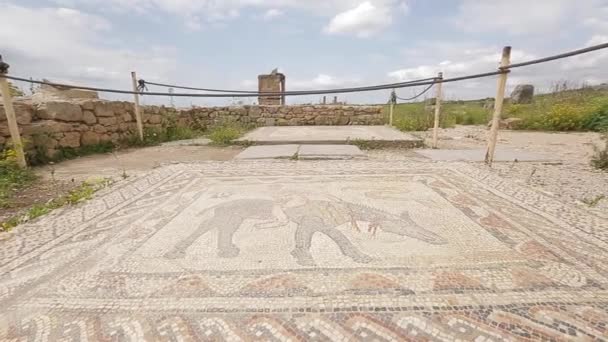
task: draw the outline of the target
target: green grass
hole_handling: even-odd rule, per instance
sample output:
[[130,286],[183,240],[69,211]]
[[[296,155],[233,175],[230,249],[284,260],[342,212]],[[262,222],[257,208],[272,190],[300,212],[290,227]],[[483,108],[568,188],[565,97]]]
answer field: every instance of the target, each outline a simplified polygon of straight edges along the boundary
[[[424,103],[409,103],[407,104],[399,104],[394,106],[393,121],[393,125],[398,129],[404,131],[423,131],[433,126],[433,118],[430,112],[426,111]],[[385,106],[384,111],[387,118],[390,114],[390,106]]]
[[103,179],[93,182],[84,182],[79,186],[72,190],[67,194],[54,199],[48,202],[31,206],[26,212],[12,217],[1,223],[0,224],[0,230],[8,231],[20,224],[30,221],[47,214],[54,210],[65,206],[77,204],[90,199],[94,193],[106,187],[111,184],[111,180],[107,179]]
[[608,92],[590,89],[579,89],[550,94],[536,96],[532,104],[506,104],[502,117],[509,118],[519,118],[523,121],[516,127],[520,129],[550,131],[602,131],[608,129]]
[[209,131],[208,137],[212,142],[212,144],[216,145],[223,146],[231,144],[234,140],[238,139],[241,135],[247,131],[247,128],[242,126],[235,123],[225,123],[212,127]]
[[30,169],[23,169],[18,166],[15,153],[13,150],[7,150],[0,153],[0,207],[6,208],[11,206],[11,198],[15,192],[28,186],[28,185],[37,178]]
[[[586,88],[584,89],[568,90],[550,94],[536,95],[532,104],[513,104],[505,103],[502,118],[518,118],[522,120],[514,129],[550,131],[595,131],[599,132],[608,129],[608,92]],[[485,125],[491,120],[492,110],[484,108],[485,101],[485,100],[461,101],[449,101],[442,104],[440,127],[451,127],[456,124],[461,125]],[[425,107],[425,102],[396,104],[394,114],[394,127],[404,131],[417,131],[426,130],[433,127],[434,114],[433,107]],[[388,121],[389,106],[385,106],[384,113]]]

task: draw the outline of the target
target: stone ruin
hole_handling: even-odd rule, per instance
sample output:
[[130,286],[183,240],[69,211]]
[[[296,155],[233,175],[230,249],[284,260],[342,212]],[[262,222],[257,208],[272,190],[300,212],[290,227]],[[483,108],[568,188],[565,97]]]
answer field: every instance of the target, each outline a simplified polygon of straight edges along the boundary
[[[32,100],[35,102],[44,102],[53,99],[60,100],[83,99],[99,99],[98,93],[95,91],[74,89],[51,85],[44,84],[37,88],[32,96]],[[44,82],[50,82],[45,79]]]
[[527,84],[521,84],[517,85],[511,94],[511,103],[516,104],[528,104],[532,103],[534,95],[535,89],[533,85]]
[[[284,74],[280,73],[275,69],[270,74],[258,76],[258,92],[279,93],[285,91],[285,86],[286,78]],[[259,105],[264,106],[272,106],[274,105],[281,106],[285,105],[285,96],[259,96]]]

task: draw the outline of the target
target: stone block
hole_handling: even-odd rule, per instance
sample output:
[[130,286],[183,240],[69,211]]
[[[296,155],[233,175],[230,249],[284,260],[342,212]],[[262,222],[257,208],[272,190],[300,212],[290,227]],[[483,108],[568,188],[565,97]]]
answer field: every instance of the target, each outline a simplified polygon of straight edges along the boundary
[[84,132],[81,137],[81,145],[86,146],[99,144],[100,140],[100,136],[99,134],[92,131],[87,131],[89,132]]
[[42,119],[54,120],[67,121],[83,121],[83,112],[80,105],[73,103],[65,101],[54,101],[40,104],[37,109],[37,116]]
[[69,147],[76,148],[80,146],[80,133],[78,132],[66,132],[63,137],[59,142],[59,146],[62,147]]
[[516,104],[531,104],[534,96],[535,89],[533,85],[525,84],[517,85],[511,94],[511,103]]
[[98,117],[113,117],[115,114],[113,108],[112,103],[108,102],[97,102],[95,105],[95,115]]
[[34,122],[31,125],[23,127],[23,135],[32,135],[59,133],[64,132],[68,132],[73,130],[73,126],[66,123],[49,120],[40,121]]
[[100,125],[107,126],[116,125],[117,123],[117,118],[115,117],[99,117],[98,120]]
[[97,123],[97,119],[94,113],[95,112],[93,112],[89,110],[85,110],[83,113],[83,120],[86,124],[91,125]]

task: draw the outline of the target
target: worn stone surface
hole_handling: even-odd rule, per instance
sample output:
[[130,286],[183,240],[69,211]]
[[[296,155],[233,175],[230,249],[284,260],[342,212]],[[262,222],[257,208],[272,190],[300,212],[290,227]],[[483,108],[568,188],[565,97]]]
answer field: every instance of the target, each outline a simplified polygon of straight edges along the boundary
[[98,144],[100,141],[100,135],[97,133],[91,131],[87,131],[82,134],[81,139],[81,145],[85,146]]
[[533,98],[535,89],[533,85],[525,84],[517,85],[511,94],[511,103],[516,104],[527,104],[532,103]]
[[237,141],[262,145],[283,144],[347,144],[359,141],[370,143],[403,145],[412,144],[408,147],[416,147],[422,145],[422,139],[387,126],[318,126],[312,127],[308,126],[294,127],[261,127],[249,132]]
[[86,203],[20,227],[0,238],[0,328],[0,339],[97,340],[315,340],[333,341],[436,340],[491,341],[505,340],[605,340],[608,317],[608,222],[463,163],[351,162],[257,162],[186,164],[163,167],[143,177],[128,179]]
[[71,102],[65,101],[54,101],[45,103],[39,106],[37,112],[37,116],[42,119],[56,120],[65,121],[82,121],[83,117],[83,113],[81,107],[77,104]]
[[299,145],[291,144],[285,145],[257,146],[250,146],[242,152],[235,156],[235,159],[287,159],[294,158],[297,156]]
[[[435,149],[425,149],[423,150],[415,150],[416,153],[437,161],[462,161],[481,162],[485,161],[486,149],[475,149],[457,150],[451,149],[447,150]],[[539,161],[555,161],[559,160],[559,156],[545,153],[537,153],[528,151],[502,148],[497,148],[494,159],[495,162],[509,162],[518,161],[522,162]]]
[[361,151],[359,147],[352,145],[301,145],[298,151],[298,159],[304,160],[307,159],[346,159],[365,158],[366,154]]

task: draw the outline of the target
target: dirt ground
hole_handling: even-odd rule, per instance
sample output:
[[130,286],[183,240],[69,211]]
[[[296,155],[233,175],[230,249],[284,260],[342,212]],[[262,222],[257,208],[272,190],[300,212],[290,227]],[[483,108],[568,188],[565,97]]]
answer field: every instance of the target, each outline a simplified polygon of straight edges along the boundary
[[42,167],[36,169],[36,173],[44,179],[51,179],[81,182],[93,178],[109,178],[118,179],[124,176],[133,176],[153,169],[164,163],[174,162],[211,161],[219,161],[230,160],[244,148],[236,146],[222,147],[202,146],[156,146],[144,148],[123,150],[118,152],[100,155],[93,155]]
[[[500,131],[498,147],[517,149],[554,155],[558,162],[511,162],[495,163],[490,170],[505,178],[530,186],[546,194],[559,199],[563,202],[570,203],[608,219],[608,172],[597,170],[590,165],[590,160],[594,153],[594,145],[599,146],[603,143],[599,133],[556,133],[517,131]],[[486,147],[487,128],[483,126],[457,126],[456,128],[442,129],[439,134],[439,149],[478,149]],[[425,160],[411,151],[405,153],[378,151],[371,154],[378,158],[413,158]],[[427,145],[431,145],[432,131],[416,133],[420,136],[425,138]],[[474,163],[481,168],[487,168],[483,163]]]
[[[500,131],[498,147],[503,148],[513,148],[556,155],[557,162],[511,162],[495,163],[490,170],[505,178],[530,186],[546,194],[594,213],[600,216],[608,218],[608,173],[594,169],[589,162],[594,152],[593,146],[603,143],[598,133],[552,133],[513,131]],[[242,147],[234,146],[226,147],[169,145],[125,150],[110,154],[88,156],[38,168],[34,171],[41,177],[33,186],[17,194],[14,208],[0,210],[0,219],[5,218],[35,203],[42,203],[67,192],[83,181],[104,178],[120,179],[125,176],[130,177],[153,169],[163,163],[214,160],[220,161],[229,160],[242,151]],[[440,135],[440,149],[474,149],[485,148],[487,129],[482,126],[459,126],[451,129],[442,129]],[[430,161],[411,150],[377,150],[367,151],[371,159]],[[430,131],[416,133],[426,139],[429,146],[432,135]],[[483,163],[474,163],[481,168],[487,168]]]
[[137,149],[128,149],[109,154],[93,155],[36,168],[33,170],[39,178],[26,188],[15,193],[12,198],[10,208],[0,208],[0,221],[4,221],[36,204],[42,204],[67,193],[78,186],[84,181],[88,181],[109,178],[116,180],[122,179],[124,176],[131,177],[150,170],[163,163],[172,162],[185,162],[211,160],[223,161],[231,159],[243,149],[239,147],[180,146],[157,146]]

